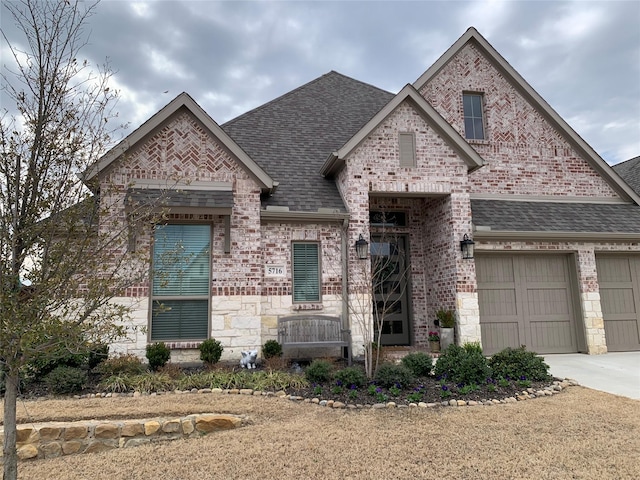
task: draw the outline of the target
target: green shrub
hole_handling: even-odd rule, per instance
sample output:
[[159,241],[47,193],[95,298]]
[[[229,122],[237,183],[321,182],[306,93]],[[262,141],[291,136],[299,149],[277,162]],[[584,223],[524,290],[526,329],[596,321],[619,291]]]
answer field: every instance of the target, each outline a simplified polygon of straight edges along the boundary
[[472,354],[474,353],[483,354],[483,351],[480,342],[471,342],[463,344],[463,347],[466,352]]
[[60,366],[66,366],[76,368],[82,367],[87,361],[89,354],[89,350],[87,346],[83,346],[76,350],[69,349],[66,345],[60,344],[51,350],[37,354],[29,363],[29,368],[36,377],[44,377],[55,369]]
[[439,326],[443,328],[453,328],[455,324],[455,314],[452,310],[446,309],[440,309],[436,312],[436,316],[439,322]]
[[168,375],[155,372],[148,372],[143,374],[131,377],[131,385],[133,389],[142,392],[149,393],[169,391],[174,389],[172,380]]
[[450,345],[437,360],[434,371],[436,376],[455,383],[468,384],[483,384],[487,378],[491,377],[491,370],[488,365],[485,357],[475,348],[466,349],[456,345]]
[[378,369],[375,375],[374,379],[377,384],[384,387],[391,387],[393,386],[406,387],[415,382],[415,377],[412,371],[402,364],[398,365],[389,363],[383,363]]
[[268,340],[262,347],[262,355],[264,359],[268,359],[282,356],[283,351],[281,345],[278,341],[274,340]]
[[171,351],[169,347],[163,342],[159,342],[155,343],[146,345],[146,356],[149,362],[149,366],[153,371],[157,371],[159,368],[164,366],[169,360],[171,355]]
[[124,374],[119,375],[112,375],[103,379],[99,384],[99,388],[104,391],[114,393],[122,393],[134,390],[131,380],[132,376]]
[[220,341],[211,338],[206,340],[201,343],[199,347],[200,353],[200,359],[206,364],[210,366],[216,364],[220,360],[222,353],[224,349]]
[[44,381],[49,391],[55,394],[67,394],[81,391],[87,383],[87,372],[79,368],[61,365],[50,372],[44,377]]
[[89,346],[88,358],[87,363],[90,370],[94,369],[108,358],[109,345],[104,343],[95,343]]
[[534,381],[542,381],[550,379],[549,367],[544,361],[542,357],[537,356],[534,352],[528,351],[523,346],[515,349],[511,348],[507,348],[495,354],[490,358],[489,363],[495,378],[508,378],[516,380],[524,379]]
[[122,354],[117,356],[109,358],[100,364],[96,369],[102,376],[107,377],[115,375],[136,375],[144,373],[147,369],[140,359],[140,358],[132,354]]
[[366,384],[367,378],[364,372],[361,368],[357,367],[347,367],[336,372],[333,377],[336,381],[340,381],[344,386],[348,387],[352,386],[361,387]]
[[430,375],[433,365],[432,357],[423,352],[414,352],[405,356],[402,360],[402,364],[410,370],[416,377],[424,377]]
[[307,380],[313,383],[321,383],[329,381],[331,378],[332,368],[332,364],[325,360],[316,359],[305,369],[304,373]]

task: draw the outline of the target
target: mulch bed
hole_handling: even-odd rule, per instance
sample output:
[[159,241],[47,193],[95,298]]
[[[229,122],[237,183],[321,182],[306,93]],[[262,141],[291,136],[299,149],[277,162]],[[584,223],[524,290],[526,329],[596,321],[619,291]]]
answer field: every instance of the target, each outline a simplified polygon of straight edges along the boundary
[[397,390],[380,387],[372,383],[373,387],[368,386],[357,388],[352,388],[348,386],[338,385],[334,382],[314,384],[307,388],[289,389],[288,394],[311,399],[316,397],[320,400],[332,400],[347,404],[368,405],[391,402],[401,405],[407,405],[411,403],[441,403],[452,399],[468,401],[483,401],[495,399],[499,400],[520,395],[527,390],[531,393],[541,390],[550,385],[553,381],[543,382],[531,382],[527,385],[519,385],[515,382],[510,382],[508,386],[500,386],[496,384],[478,386],[478,389],[470,392],[464,390],[464,385],[443,384],[433,377],[420,378],[412,387]]
[[[313,383],[305,388],[290,388],[285,391],[289,395],[310,399],[327,400],[357,405],[373,405],[382,403],[393,402],[399,405],[408,405],[412,403],[442,403],[453,399],[478,402],[495,399],[499,400],[520,395],[525,391],[533,393],[550,385],[553,381],[520,383],[512,380],[509,384],[487,383],[477,386],[476,390],[471,391],[463,385],[442,382],[434,377],[420,377],[413,385],[402,388],[386,388],[371,382],[367,385],[357,388],[334,381],[322,383]],[[36,381],[22,386],[20,394],[21,398],[42,398],[50,395],[45,385],[41,382]],[[81,393],[102,393],[98,386],[99,376],[90,374],[88,383]],[[236,363],[220,362],[215,368],[230,371],[241,370]],[[294,368],[284,368],[284,370],[301,372],[308,362],[301,362],[301,367],[296,363]],[[182,368],[183,373],[190,374],[202,371],[202,367]],[[264,365],[252,371],[259,371],[265,369]]]

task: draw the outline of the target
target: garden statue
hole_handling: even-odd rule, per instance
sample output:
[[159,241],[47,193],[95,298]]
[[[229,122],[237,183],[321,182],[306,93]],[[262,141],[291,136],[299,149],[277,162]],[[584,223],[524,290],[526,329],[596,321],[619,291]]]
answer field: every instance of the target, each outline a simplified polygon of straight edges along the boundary
[[241,351],[242,357],[240,363],[242,368],[252,369],[256,369],[256,362],[258,351],[256,350],[249,351]]

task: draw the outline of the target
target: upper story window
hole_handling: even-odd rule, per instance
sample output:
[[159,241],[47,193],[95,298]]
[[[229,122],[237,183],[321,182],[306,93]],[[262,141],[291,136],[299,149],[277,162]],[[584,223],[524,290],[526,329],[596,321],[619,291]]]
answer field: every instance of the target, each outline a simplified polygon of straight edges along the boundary
[[470,139],[481,140],[485,139],[483,111],[483,95],[475,93],[464,93],[463,96],[464,123],[465,127],[465,138]]

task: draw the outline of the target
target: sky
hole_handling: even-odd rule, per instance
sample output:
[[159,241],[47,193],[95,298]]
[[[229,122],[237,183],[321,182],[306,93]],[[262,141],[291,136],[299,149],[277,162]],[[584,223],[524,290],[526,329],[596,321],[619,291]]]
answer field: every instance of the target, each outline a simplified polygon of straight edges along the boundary
[[[640,155],[640,0],[614,1],[501,1],[493,0],[471,1],[149,1],[102,0],[89,22],[90,39],[82,53],[93,65],[101,65],[107,59],[114,70],[113,85],[121,93],[117,108],[121,120],[129,123],[128,134],[183,91],[189,93],[217,123],[222,124],[332,70],[395,93],[416,79],[473,25],[524,78],[608,163],[614,164]],[[23,43],[4,10],[1,22],[12,43]],[[3,69],[9,57],[4,46],[1,51]]]

